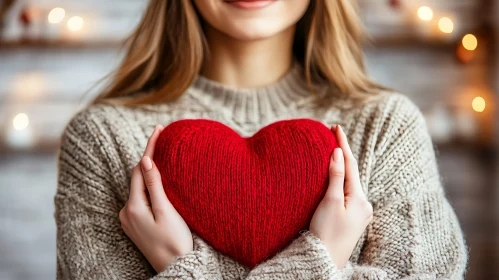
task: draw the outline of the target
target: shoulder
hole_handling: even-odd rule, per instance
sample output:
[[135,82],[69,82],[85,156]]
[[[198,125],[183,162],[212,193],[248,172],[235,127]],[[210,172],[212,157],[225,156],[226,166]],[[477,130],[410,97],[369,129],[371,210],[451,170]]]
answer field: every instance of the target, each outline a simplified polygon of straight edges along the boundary
[[379,135],[377,137],[396,137],[409,132],[408,130],[412,128],[426,132],[427,128],[425,119],[423,114],[416,104],[408,97],[398,92],[389,92],[381,92],[369,98],[356,108],[359,115],[365,118],[371,131]]
[[126,119],[129,112],[125,107],[103,104],[92,104],[76,113],[68,122],[61,136],[62,142],[67,137],[75,137],[84,140],[90,140],[94,141],[100,138],[114,137],[117,131],[116,127],[120,126],[120,122],[124,119]]
[[370,111],[371,114],[375,114],[386,123],[394,123],[403,122],[416,119],[423,120],[423,115],[417,105],[408,97],[398,92],[393,92],[383,91],[367,99],[365,103],[360,109]]
[[98,104],[94,105],[90,105],[83,109],[77,112],[69,121],[65,128],[65,134],[70,130],[83,131],[88,130],[89,126],[93,126],[97,125],[100,126],[104,124],[109,120],[115,118],[117,114],[117,110],[114,106],[102,104]]
[[[384,157],[396,150],[398,155],[404,155],[400,160],[406,159],[411,156],[415,156],[416,148],[420,155],[424,154],[426,156],[433,152],[433,144],[424,115],[415,103],[404,94],[396,93],[382,93],[371,101],[377,116],[372,118],[371,130],[375,135],[373,145],[375,157]],[[393,159],[399,157],[392,154]]]
[[419,108],[409,97],[397,92],[381,92],[368,98],[361,103],[352,106],[352,113],[344,116],[350,118],[344,122],[349,123],[350,139],[359,146],[358,150],[359,156],[362,151],[369,150],[374,159],[385,155],[396,146],[403,147],[424,145],[425,149],[432,146],[431,138],[426,123],[424,116]]
[[113,140],[116,136],[115,126],[120,117],[119,111],[114,106],[99,104],[97,105],[91,105],[76,113],[68,122],[60,137],[60,148],[59,150],[60,156],[73,154],[82,160],[86,159],[91,160],[102,159],[115,152],[114,141]]

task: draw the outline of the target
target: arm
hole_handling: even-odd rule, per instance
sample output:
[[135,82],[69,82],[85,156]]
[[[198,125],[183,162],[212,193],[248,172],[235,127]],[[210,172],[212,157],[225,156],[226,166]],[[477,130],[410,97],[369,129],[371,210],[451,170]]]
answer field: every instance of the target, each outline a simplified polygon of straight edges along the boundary
[[63,134],[59,158],[58,188],[55,197],[55,217],[57,228],[57,279],[190,279],[215,278],[218,273],[216,264],[209,262],[212,258],[206,244],[194,234],[193,238],[194,244],[193,251],[183,256],[176,257],[168,267],[157,275],[149,263],[126,235],[121,227],[118,214],[127,199],[121,194],[128,192],[127,178],[126,171],[119,163],[118,152],[108,143],[113,143],[114,139],[109,129],[104,126],[94,114],[84,111],[76,116],[70,123]]
[[410,101],[402,96],[388,105],[390,114],[380,130],[375,153],[376,162],[370,176],[369,191],[369,199],[375,209],[372,223],[368,226],[366,241],[363,247],[358,264],[348,262],[344,268],[340,270],[335,266],[325,245],[320,245],[319,239],[308,233],[308,242],[303,242],[303,236],[294,241],[290,247],[270,260],[256,267],[250,274],[250,279],[291,279],[295,278],[308,279],[462,279],[466,267],[467,253],[459,223],[452,208],[446,199],[440,181],[432,144],[424,119],[419,111]]
[[389,121],[382,126],[374,152],[376,160],[369,183],[369,196],[375,210],[373,222],[368,228],[366,242],[355,273],[356,279],[367,279],[371,275],[376,275],[377,279],[462,279],[466,270],[467,252],[459,222],[451,206],[445,197],[445,193],[441,183],[432,142],[423,116],[415,105],[405,97],[401,96],[391,103]]

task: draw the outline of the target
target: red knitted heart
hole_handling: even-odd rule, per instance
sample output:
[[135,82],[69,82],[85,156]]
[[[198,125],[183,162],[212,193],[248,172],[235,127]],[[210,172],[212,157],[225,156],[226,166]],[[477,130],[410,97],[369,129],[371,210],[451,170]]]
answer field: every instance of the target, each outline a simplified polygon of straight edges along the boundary
[[252,268],[269,257],[273,256],[298,236],[300,230],[307,229],[311,219],[327,188],[330,156],[337,143],[333,133],[320,122],[308,119],[298,119],[275,122],[263,128],[252,137],[244,138],[230,128],[219,122],[201,119],[191,119],[173,122],[165,128],[159,137],[156,145],[154,159],[161,173],[165,191],[170,201],[192,230],[217,250],[231,257],[245,266]]

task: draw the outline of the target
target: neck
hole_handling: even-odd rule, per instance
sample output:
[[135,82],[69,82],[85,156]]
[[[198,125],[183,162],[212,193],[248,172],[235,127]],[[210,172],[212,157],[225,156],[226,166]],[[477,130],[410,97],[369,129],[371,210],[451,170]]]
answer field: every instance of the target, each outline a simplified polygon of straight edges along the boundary
[[260,87],[276,82],[290,70],[293,64],[293,54],[292,50],[295,28],[293,27],[286,30],[269,38],[251,41],[243,41],[235,39],[213,28],[207,26],[205,31],[206,37],[209,47],[209,58],[203,66],[201,72],[203,76],[226,85],[237,87]]

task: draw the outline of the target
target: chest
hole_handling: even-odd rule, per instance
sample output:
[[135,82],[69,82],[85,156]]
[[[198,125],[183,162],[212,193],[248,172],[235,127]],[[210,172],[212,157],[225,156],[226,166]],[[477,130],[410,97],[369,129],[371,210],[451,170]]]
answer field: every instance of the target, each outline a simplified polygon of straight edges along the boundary
[[[135,122],[129,124],[130,133],[127,135],[135,139],[129,139],[125,142],[133,143],[126,148],[127,160],[127,165],[130,171],[139,161],[146,146],[149,138],[157,124],[161,124],[165,127],[179,120],[194,119],[204,119],[213,120],[222,124],[233,130],[242,137],[250,137],[254,135],[263,128],[268,126],[273,123],[285,120],[306,118],[315,120],[321,123],[329,129],[333,124],[339,124],[345,127],[345,129],[350,139],[357,139],[353,133],[358,133],[358,128],[352,126],[351,122],[346,122],[340,115],[328,113],[308,112],[302,112],[291,115],[284,115],[277,118],[265,120],[259,123],[251,122],[242,123],[224,115],[219,112],[202,112],[204,113],[174,114],[165,114],[146,116],[142,118],[136,118]],[[361,143],[355,141],[351,141],[352,149],[361,163],[366,160],[366,155],[361,152],[366,150],[360,148]],[[221,143],[211,142],[203,146],[203,150],[208,150],[216,147]],[[288,164],[290,159],[282,158],[281,164],[274,162],[273,165],[283,165]],[[366,178],[368,171],[364,168],[360,168],[361,177]],[[360,251],[360,243],[352,258],[356,259]],[[220,166],[212,166],[212,172],[219,172]],[[311,141],[314,136],[310,134],[310,139],[303,138],[303,142]],[[210,137],[209,127],[207,127],[208,131],[203,131],[205,136]],[[288,139],[280,139],[284,145]],[[230,169],[233,164],[229,164],[225,166]],[[189,177],[197,177],[195,173]],[[191,163],[196,158],[190,158]],[[187,136],[186,141],[190,141]],[[245,172],[241,170],[241,175]],[[218,238],[214,236],[214,241]],[[201,139],[195,139],[196,142]],[[203,164],[209,164],[205,162]]]

